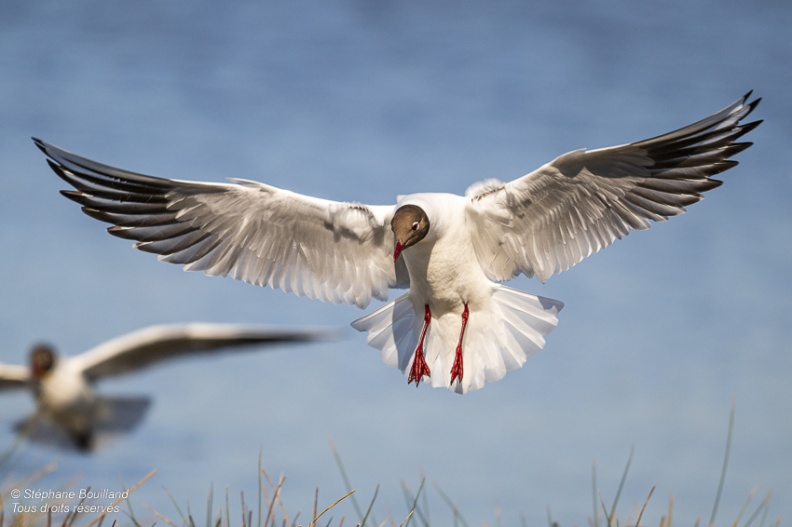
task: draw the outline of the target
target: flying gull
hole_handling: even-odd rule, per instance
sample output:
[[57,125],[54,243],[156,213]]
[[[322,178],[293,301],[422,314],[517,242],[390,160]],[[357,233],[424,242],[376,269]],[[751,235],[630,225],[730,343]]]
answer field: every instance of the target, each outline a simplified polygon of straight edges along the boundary
[[249,180],[231,178],[229,183],[209,183],[151,177],[101,164],[34,138],[54,171],[77,190],[62,193],[82,206],[84,213],[113,225],[107,230],[115,236],[136,240],[135,247],[190,270],[231,277],[317,299],[366,307],[372,298],[387,300],[389,288],[409,288],[407,292],[351,325],[368,333],[367,343],[380,350],[384,362],[403,371],[409,383],[427,380],[460,393],[476,390],[518,368],[545,345],[545,335],[555,328],[562,303],[499,284],[522,273],[545,281],[631,232],[680,213],[722,182],[710,178],[738,164],[730,158],[752,144],[736,141],[762,122],[741,123],[760,102],[749,93],[726,108],[687,127],[650,139],[607,148],[572,151],[507,184],[493,179],[473,184],[463,196],[444,193],[422,193],[399,196],[395,205],[375,206],[310,197]]
[[150,403],[148,397],[108,397],[97,395],[93,388],[95,382],[105,378],[130,373],[166,360],[182,357],[239,351],[241,347],[252,351],[263,346],[316,340],[328,337],[326,333],[310,330],[280,330],[257,326],[225,324],[192,323],[151,326],[107,341],[79,355],[60,358],[50,344],[37,344],[30,350],[30,366],[0,364],[0,391],[17,388],[31,388],[37,400],[37,413],[17,424],[17,428],[31,441],[84,451],[92,450],[102,440],[134,428],[143,417]]

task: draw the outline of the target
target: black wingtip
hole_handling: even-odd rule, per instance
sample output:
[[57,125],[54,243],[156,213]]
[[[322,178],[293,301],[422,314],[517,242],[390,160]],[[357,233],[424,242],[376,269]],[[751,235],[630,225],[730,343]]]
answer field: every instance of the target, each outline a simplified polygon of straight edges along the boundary
[[[48,161],[51,160],[59,164],[62,164],[62,156],[70,154],[68,151],[35,137],[31,137],[36,147],[49,158]],[[51,167],[52,163],[50,163]]]
[[[745,104],[750,98],[753,95],[754,91],[753,89],[751,89],[743,96],[742,100]],[[750,106],[755,107],[762,99],[761,97],[757,97],[757,98],[749,103],[748,103]]]
[[748,98],[752,95],[753,91],[754,90],[750,90],[743,98],[742,103],[749,108],[748,114],[754,111],[759,104],[762,100],[761,96],[752,101],[748,102]]
[[82,192],[70,190],[62,190],[58,192],[66,198],[79,204],[83,204],[83,196]]
[[754,91],[755,90],[751,89],[740,99],[735,103],[735,106],[738,105],[749,108],[745,115],[746,116],[752,112],[759,104],[762,100],[762,98],[758,97],[752,101],[748,102]]
[[34,137],[30,137],[34,143],[34,145],[46,155],[47,155],[47,143],[38,138]]
[[75,187],[71,173],[66,170],[63,166],[56,161],[50,158],[49,157],[46,161],[53,172],[59,177],[66,182]]

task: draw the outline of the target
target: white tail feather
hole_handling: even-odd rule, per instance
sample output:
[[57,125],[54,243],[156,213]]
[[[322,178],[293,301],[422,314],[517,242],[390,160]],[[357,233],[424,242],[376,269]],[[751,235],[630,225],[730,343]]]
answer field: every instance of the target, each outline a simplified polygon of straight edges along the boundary
[[[461,313],[446,313],[433,317],[426,334],[424,344],[426,362],[431,372],[430,381],[434,387],[444,387],[461,394],[482,388],[486,382],[498,381],[509,371],[523,367],[529,356],[541,350],[545,343],[544,337],[557,326],[557,315],[564,305],[559,301],[537,296],[497,284],[493,284],[491,309],[479,311],[471,310],[463,344],[464,375],[461,382],[451,383],[451,372],[461,325]],[[369,345],[381,350],[381,357],[384,363],[400,370],[408,377],[423,324],[423,312],[418,312],[407,293],[352,323],[352,327],[368,333],[367,340]]]

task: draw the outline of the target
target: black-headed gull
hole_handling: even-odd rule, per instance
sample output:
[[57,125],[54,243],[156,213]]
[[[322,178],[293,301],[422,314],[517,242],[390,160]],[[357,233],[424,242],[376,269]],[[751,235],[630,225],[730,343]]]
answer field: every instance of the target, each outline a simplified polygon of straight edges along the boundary
[[30,366],[0,364],[0,390],[15,388],[31,388],[37,400],[37,410],[33,416],[16,425],[31,441],[87,451],[95,447],[97,442],[112,435],[131,430],[140,422],[150,403],[147,397],[107,397],[96,395],[92,385],[100,379],[130,373],[163,361],[182,356],[238,351],[242,348],[253,350],[264,345],[315,340],[329,336],[323,332],[307,330],[278,330],[264,327],[228,324],[191,323],[152,326],[112,339],[76,356],[58,357],[51,345],[39,344],[30,349]]
[[760,101],[748,102],[750,93],[726,108],[694,124],[652,139],[608,148],[572,151],[509,183],[489,179],[471,186],[464,195],[425,193],[399,196],[395,205],[377,206],[333,201],[302,195],[249,180],[231,179],[231,183],[209,183],[155,178],[101,164],[34,139],[56,173],[78,190],[62,193],[83,206],[84,213],[115,226],[108,229],[111,234],[136,241],[137,249],[158,254],[160,259],[213,275],[227,275],[260,286],[266,285],[318,299],[367,306],[372,297],[386,300],[389,288],[408,288],[408,292],[351,325],[368,333],[368,343],[381,350],[384,362],[400,369],[416,386],[423,379],[461,393],[476,390],[524,364],[528,356],[544,347],[544,338],[556,325],[562,302],[532,295],[496,283],[524,274],[544,281],[631,232],[678,214],[722,182],[709,178],[737,164],[729,158],[751,145],[735,141],[762,121],[739,125]]

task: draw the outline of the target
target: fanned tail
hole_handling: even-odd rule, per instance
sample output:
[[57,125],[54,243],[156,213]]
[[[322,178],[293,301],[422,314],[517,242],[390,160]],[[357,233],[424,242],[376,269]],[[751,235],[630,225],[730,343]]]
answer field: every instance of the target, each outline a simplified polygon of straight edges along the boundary
[[141,422],[151,403],[147,397],[98,397],[95,414],[89,428],[78,429],[66,427],[53,421],[51,416],[37,413],[16,423],[13,428],[31,442],[72,451],[88,452],[104,448],[124,433],[129,432]]
[[410,367],[417,344],[422,322],[418,317],[407,293],[371,313],[352,322],[351,326],[358,331],[367,332],[367,343],[373,347],[381,350],[381,359],[386,365],[405,371]]
[[[493,284],[490,309],[471,310],[463,344],[464,374],[462,381],[451,383],[451,371],[461,322],[460,313],[448,313],[434,314],[426,335],[424,345],[427,363],[431,372],[430,380],[434,387],[444,387],[459,393],[478,390],[488,382],[494,382],[504,377],[508,371],[521,368],[529,356],[541,350],[545,344],[545,336],[558,325],[557,315],[563,307],[563,302],[530,294],[498,284]],[[400,370],[408,377],[423,322],[423,312],[417,313],[407,293],[352,323],[352,327],[368,333],[367,343],[380,350],[383,363]]]

